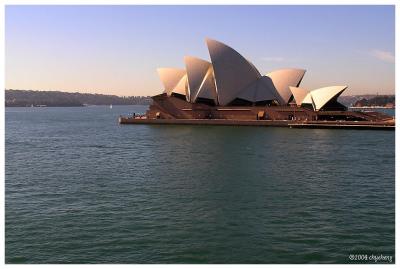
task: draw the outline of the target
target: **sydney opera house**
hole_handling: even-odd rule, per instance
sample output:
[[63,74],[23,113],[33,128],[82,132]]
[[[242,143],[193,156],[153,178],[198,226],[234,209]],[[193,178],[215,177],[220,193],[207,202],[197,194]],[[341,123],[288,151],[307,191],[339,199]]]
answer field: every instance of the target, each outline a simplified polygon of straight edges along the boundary
[[299,86],[307,70],[294,68],[276,70],[263,75],[252,63],[234,49],[221,42],[210,39],[205,39],[210,57],[210,61],[190,56],[184,57],[185,69],[175,68],[161,68],[157,70],[164,89],[163,93],[152,97],[153,102],[146,114],[145,119],[184,119],[188,120],[211,119],[246,121],[260,121],[264,120],[283,121],[370,121],[376,119],[377,114],[359,113],[348,111],[346,107],[337,101],[338,97],[346,90],[347,86],[329,86],[317,89],[305,89]]

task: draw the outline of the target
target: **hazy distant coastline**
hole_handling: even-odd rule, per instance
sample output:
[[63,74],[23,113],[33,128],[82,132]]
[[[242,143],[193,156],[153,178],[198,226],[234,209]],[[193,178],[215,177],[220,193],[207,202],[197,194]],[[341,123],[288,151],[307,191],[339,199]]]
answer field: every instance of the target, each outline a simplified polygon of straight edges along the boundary
[[344,96],[340,96],[338,99],[339,102],[351,108],[370,108],[374,107],[375,108],[381,107],[382,108],[394,108],[395,104],[395,95],[373,95],[367,94],[369,95],[362,95]]
[[5,90],[5,107],[45,106],[52,107],[67,107],[95,105],[147,105],[151,104],[151,100],[150,96],[127,96],[121,97],[114,95],[79,93],[78,92],[72,93],[57,91],[44,91],[22,90]]
[[[121,97],[114,95],[79,93],[77,92],[73,93],[57,91],[44,91],[22,90],[11,90],[5,90],[5,106],[8,107],[44,106],[53,107],[70,107],[79,106],[102,105],[147,105],[151,104],[152,100],[150,96],[127,96]],[[373,107],[394,107],[395,103],[395,95],[354,95],[352,96],[339,96],[338,101],[349,107],[356,107],[360,108]]]

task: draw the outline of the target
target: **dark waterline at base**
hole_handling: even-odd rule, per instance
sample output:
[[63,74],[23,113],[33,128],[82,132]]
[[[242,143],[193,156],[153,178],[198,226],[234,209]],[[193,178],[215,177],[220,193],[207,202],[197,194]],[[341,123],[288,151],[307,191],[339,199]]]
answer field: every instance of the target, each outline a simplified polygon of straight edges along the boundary
[[395,132],[363,130],[312,130],[276,128],[206,126],[176,126],[118,125],[117,116],[134,112],[143,113],[147,108],[143,106],[115,106],[111,109],[107,107],[60,108],[6,108],[5,253],[7,263],[350,263],[349,255],[356,254],[392,255],[394,263],[395,201]]

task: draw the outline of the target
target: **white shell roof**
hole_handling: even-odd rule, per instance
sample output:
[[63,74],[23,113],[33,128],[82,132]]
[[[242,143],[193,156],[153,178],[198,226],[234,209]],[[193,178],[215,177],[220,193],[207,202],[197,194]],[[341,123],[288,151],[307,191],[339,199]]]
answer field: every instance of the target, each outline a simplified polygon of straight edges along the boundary
[[279,95],[274,86],[272,81],[269,77],[263,76],[262,77],[252,83],[247,87],[240,92],[237,97],[251,102],[257,102],[267,100],[276,100],[280,103],[282,101]]
[[208,47],[211,60],[213,66],[218,96],[218,101],[220,105],[226,105],[233,101],[242,90],[261,77],[261,75],[252,64],[236,51],[230,47],[218,41],[210,39],[205,39]]
[[178,94],[185,95],[187,101],[190,101],[190,96],[188,90],[188,78],[186,74],[180,79],[180,80],[177,85],[176,85],[172,91],[172,93],[176,93]]
[[161,81],[164,87],[164,92],[166,92],[170,96],[172,92],[177,85],[185,74],[187,73],[184,69],[172,68],[158,68],[157,71]]
[[273,82],[275,87],[279,93],[283,100],[286,105],[289,101],[292,94],[292,93],[289,88],[290,86],[297,87],[298,87],[306,71],[306,70],[302,69],[297,69],[291,68],[287,69],[282,69],[271,72],[265,75],[271,78]]
[[327,87],[321,88],[311,91],[312,100],[314,101],[315,109],[315,110],[319,110],[328,102],[332,99],[339,96],[347,87],[348,86],[329,86],[331,87]]
[[331,100],[338,97],[348,86],[336,86],[326,87],[310,91],[298,87],[304,75],[306,70],[302,69],[283,69],[270,72],[266,76],[262,76],[252,63],[247,60],[235,50],[228,46],[218,41],[210,39],[206,39],[207,44],[212,63],[195,57],[185,57],[186,70],[175,68],[159,68],[157,71],[164,86],[165,92],[169,95],[176,93],[186,96],[187,102],[194,102],[199,98],[207,98],[222,106],[227,105],[236,98],[240,98],[251,102],[255,102],[267,100],[276,100],[281,104],[287,104],[291,96],[294,96],[297,105],[306,104],[312,104],[315,110],[319,110]]
[[[305,89],[297,87],[294,87],[290,86],[289,88],[293,95],[297,105],[300,106],[303,102],[304,101],[306,96],[309,94],[309,91]],[[310,94],[306,103],[312,103],[311,96]]]
[[314,107],[314,102],[312,98],[311,92],[309,92],[305,97],[302,102],[302,104],[312,104]]
[[296,101],[296,104],[300,106],[302,104],[312,104],[314,110],[318,111],[330,101],[333,99],[338,97],[348,86],[328,86],[330,87],[325,87],[309,91],[305,89],[294,87],[290,87]]
[[[207,76],[211,75],[209,71],[212,66],[210,62],[204,60],[196,57],[187,56],[184,58],[188,79],[190,95],[190,102],[194,102],[197,97],[208,98],[203,96],[205,95],[211,97],[215,95],[206,91],[215,91],[215,85],[211,85],[210,80]],[[198,95],[201,88],[201,96]],[[213,97],[209,99],[214,99]]]
[[196,101],[198,97],[199,98],[205,98],[213,100],[216,105],[218,102],[218,98],[216,90],[215,83],[214,75],[212,66],[210,66],[201,84],[196,96],[195,95],[194,101]]

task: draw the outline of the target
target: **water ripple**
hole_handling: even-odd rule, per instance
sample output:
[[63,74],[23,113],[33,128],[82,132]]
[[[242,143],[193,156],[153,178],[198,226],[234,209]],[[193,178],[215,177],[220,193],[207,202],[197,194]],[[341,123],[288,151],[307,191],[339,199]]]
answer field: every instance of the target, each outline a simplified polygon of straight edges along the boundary
[[116,122],[118,115],[134,112],[143,113],[146,107],[134,107],[114,106],[111,111],[108,107],[80,108],[48,108],[31,113],[30,108],[6,109],[6,161],[5,238],[7,263],[347,263],[350,253],[369,253],[394,255],[394,197],[394,132],[335,130],[298,130],[274,128],[196,126],[119,126]]

